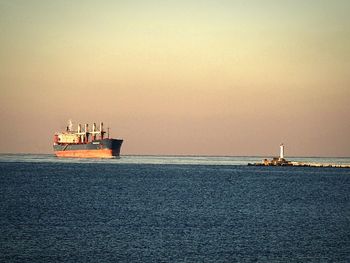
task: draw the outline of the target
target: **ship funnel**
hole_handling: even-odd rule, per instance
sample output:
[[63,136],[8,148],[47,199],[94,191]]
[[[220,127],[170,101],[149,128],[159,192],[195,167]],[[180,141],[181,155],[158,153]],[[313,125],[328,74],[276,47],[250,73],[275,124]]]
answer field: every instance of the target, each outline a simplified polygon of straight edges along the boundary
[[85,132],[88,132],[88,124],[85,124]]
[[73,129],[73,124],[71,119],[69,119],[68,124],[68,131],[72,131]]
[[78,127],[78,133],[82,132],[81,131],[81,124],[79,124]]

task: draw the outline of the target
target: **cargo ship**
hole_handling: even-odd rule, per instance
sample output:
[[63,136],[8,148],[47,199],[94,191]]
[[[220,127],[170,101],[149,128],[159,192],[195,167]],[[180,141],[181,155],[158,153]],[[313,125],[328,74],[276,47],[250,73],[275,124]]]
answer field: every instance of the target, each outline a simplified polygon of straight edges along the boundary
[[55,133],[54,138],[53,148],[54,152],[57,157],[80,158],[118,158],[120,155],[120,151],[123,140],[121,139],[115,139],[109,138],[109,128],[108,131],[107,136],[105,139],[106,132],[103,128],[103,123],[101,122],[98,130],[95,123],[93,124],[91,132],[87,124],[86,123],[83,131],[81,124],[79,124],[76,131],[73,130],[73,126],[70,120],[68,127],[67,125],[66,131],[62,132]]

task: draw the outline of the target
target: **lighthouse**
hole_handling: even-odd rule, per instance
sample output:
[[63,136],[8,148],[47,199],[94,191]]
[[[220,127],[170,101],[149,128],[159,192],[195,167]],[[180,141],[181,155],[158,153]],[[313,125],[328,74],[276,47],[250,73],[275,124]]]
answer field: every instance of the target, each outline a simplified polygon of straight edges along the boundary
[[284,144],[282,144],[284,143],[280,144],[280,154],[279,158],[280,160],[284,159]]

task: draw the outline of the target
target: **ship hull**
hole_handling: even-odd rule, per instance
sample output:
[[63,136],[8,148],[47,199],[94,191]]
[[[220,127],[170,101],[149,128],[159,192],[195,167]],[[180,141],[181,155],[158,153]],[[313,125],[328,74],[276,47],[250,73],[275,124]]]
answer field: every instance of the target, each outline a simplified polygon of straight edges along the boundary
[[123,140],[115,139],[105,139],[101,140],[97,140],[90,142],[82,144],[56,144],[53,146],[56,157],[75,158],[116,158],[120,156],[120,151]]

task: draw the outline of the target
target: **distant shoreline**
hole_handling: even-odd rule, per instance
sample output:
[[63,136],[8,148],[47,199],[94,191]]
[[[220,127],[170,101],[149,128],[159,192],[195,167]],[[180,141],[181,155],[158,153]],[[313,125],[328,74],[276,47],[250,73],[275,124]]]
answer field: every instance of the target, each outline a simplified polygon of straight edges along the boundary
[[[208,157],[237,158],[273,158],[273,155],[268,156],[264,155],[206,155],[186,154],[123,154],[120,156],[127,156],[134,157],[132,156],[147,157],[179,157]],[[339,159],[350,159],[350,156],[289,156],[289,158],[294,159],[298,159],[296,158],[303,159],[328,159],[334,159],[332,158]],[[8,152],[0,152],[0,155],[54,155],[54,153],[36,153],[20,152],[16,153]]]

